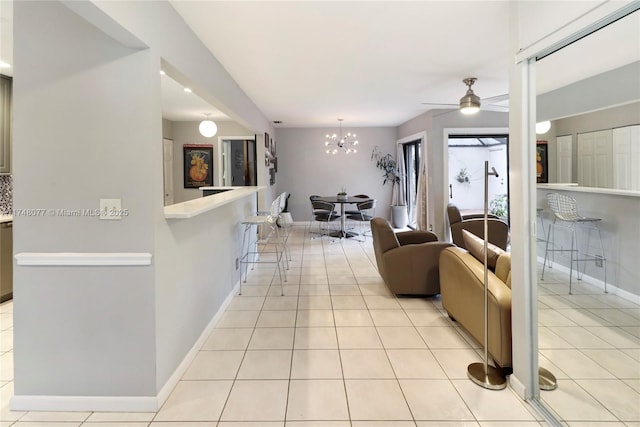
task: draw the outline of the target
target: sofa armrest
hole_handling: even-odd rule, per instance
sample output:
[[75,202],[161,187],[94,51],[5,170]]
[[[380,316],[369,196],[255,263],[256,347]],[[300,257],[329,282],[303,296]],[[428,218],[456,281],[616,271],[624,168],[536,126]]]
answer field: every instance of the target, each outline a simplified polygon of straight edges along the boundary
[[[440,255],[440,276],[442,303],[445,310],[477,340],[480,344],[484,345],[484,268],[482,264],[464,249],[456,247],[443,250]],[[489,332],[489,352],[493,358],[500,366],[505,367],[511,366],[511,289],[493,273],[488,271],[488,310]]]
[[401,246],[411,244],[420,244],[430,242],[434,242],[438,241],[438,237],[433,232],[427,231],[407,231],[396,233],[396,237],[398,241]]
[[444,242],[431,242],[427,243],[406,245],[386,252],[382,258],[384,265],[385,275],[384,279],[391,291],[397,294],[436,294],[440,293],[439,284],[439,258],[441,250],[454,245]]

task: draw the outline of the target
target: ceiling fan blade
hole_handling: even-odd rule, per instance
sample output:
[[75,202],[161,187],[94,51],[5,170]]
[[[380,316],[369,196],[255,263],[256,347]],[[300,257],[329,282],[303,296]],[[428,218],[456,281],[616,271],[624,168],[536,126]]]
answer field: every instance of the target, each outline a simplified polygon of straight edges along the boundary
[[437,103],[423,102],[420,104],[425,105],[439,106],[452,107],[456,107],[460,104],[441,103]]
[[483,105],[481,106],[481,110],[489,111],[502,112],[509,112],[509,107],[507,106],[494,105],[488,104],[490,105]]
[[491,97],[483,98],[480,100],[484,103],[496,103],[508,100],[509,98],[509,94],[504,94],[495,96]]

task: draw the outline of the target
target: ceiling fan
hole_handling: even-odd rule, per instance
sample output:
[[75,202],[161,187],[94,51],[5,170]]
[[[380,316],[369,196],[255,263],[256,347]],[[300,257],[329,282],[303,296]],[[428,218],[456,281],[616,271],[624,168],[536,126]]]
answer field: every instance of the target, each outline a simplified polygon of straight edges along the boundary
[[508,100],[509,96],[508,94],[504,94],[496,96],[484,98],[478,97],[473,91],[472,87],[478,78],[470,77],[463,79],[463,83],[467,86],[467,91],[457,104],[445,103],[440,103],[422,102],[422,105],[427,105],[436,108],[450,109],[451,108],[458,108],[464,113],[470,114],[477,112],[480,108],[489,111],[508,112],[508,105],[500,104]]

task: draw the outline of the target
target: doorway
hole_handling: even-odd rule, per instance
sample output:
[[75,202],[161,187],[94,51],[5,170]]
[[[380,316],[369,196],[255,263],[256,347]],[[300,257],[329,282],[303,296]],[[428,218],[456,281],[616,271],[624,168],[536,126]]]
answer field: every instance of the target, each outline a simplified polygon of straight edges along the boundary
[[490,169],[495,168],[499,176],[489,178],[488,187],[489,213],[493,214],[508,222],[509,218],[508,202],[509,198],[508,171],[508,134],[504,133],[486,134],[464,133],[452,133],[447,136],[448,170],[448,186],[449,202],[457,206],[464,213],[484,213],[484,162],[488,161]]
[[418,139],[406,143],[402,143],[402,149],[404,160],[405,170],[404,179],[404,183],[409,222],[408,226],[415,229],[417,225],[415,212],[416,208],[419,175],[422,158],[422,140]]
[[257,182],[256,145],[255,138],[247,137],[232,137],[220,137],[220,166],[219,181],[221,186],[256,186]]

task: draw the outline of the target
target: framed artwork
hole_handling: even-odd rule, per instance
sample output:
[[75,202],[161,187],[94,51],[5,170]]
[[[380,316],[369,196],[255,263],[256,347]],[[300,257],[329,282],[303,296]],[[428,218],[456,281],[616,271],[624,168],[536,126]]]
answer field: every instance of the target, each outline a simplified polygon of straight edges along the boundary
[[536,183],[548,183],[548,141],[536,141]]
[[274,170],[276,174],[278,170],[278,161],[277,157],[274,157]]
[[265,132],[264,135],[264,142],[265,162],[265,167],[269,167],[270,163],[270,141],[269,134]]
[[183,151],[184,183],[184,188],[198,188],[204,186],[213,186],[213,145],[203,144],[183,144]]
[[276,173],[275,175],[275,170],[274,168],[270,168],[269,170],[270,180],[270,184],[271,186],[275,185],[275,179]]
[[271,141],[271,145],[270,150],[271,154],[275,159],[276,155],[276,142],[272,139]]

